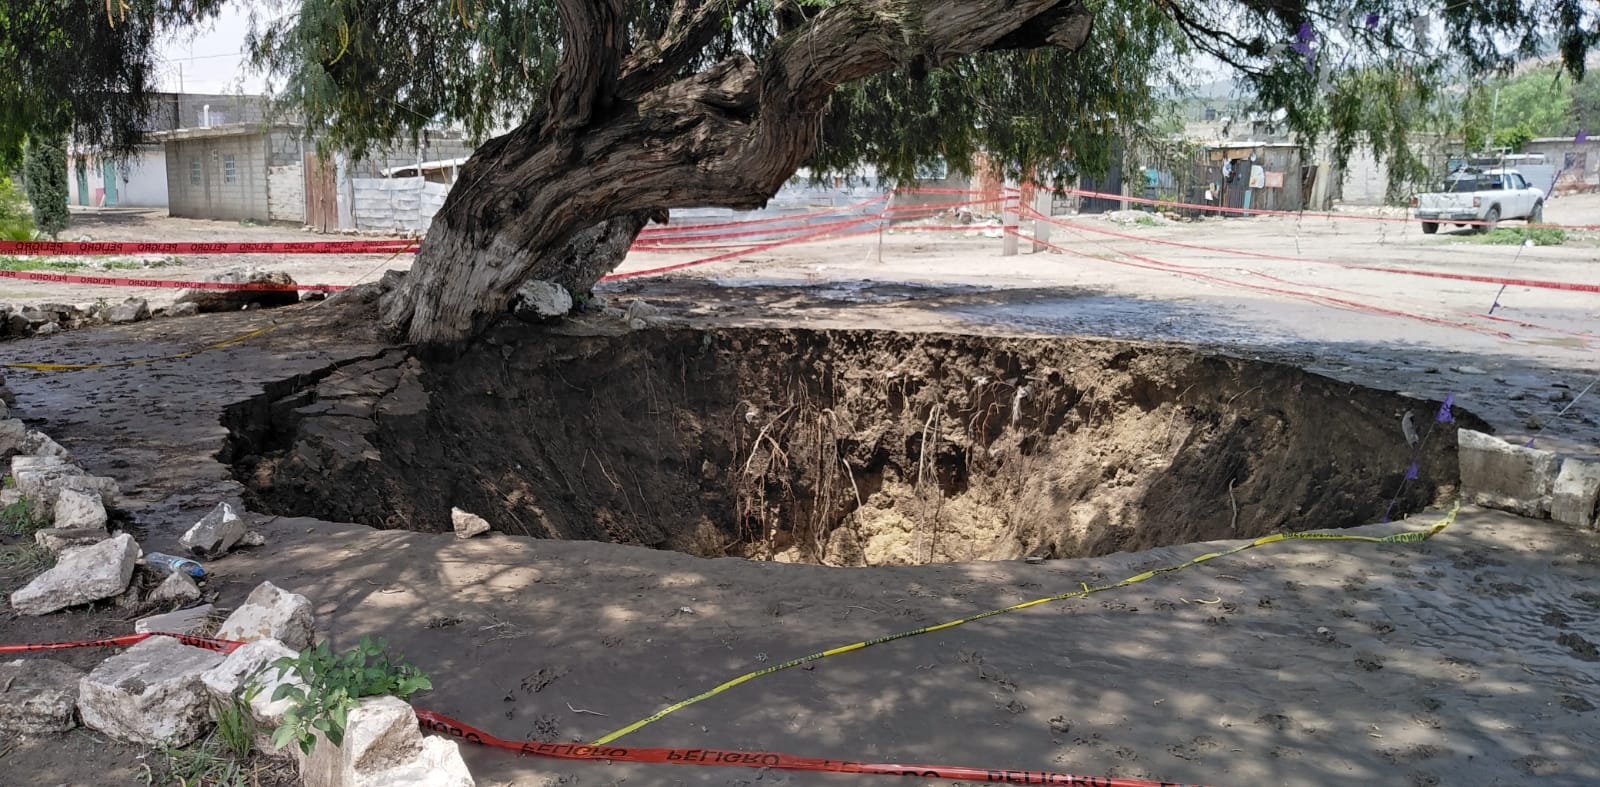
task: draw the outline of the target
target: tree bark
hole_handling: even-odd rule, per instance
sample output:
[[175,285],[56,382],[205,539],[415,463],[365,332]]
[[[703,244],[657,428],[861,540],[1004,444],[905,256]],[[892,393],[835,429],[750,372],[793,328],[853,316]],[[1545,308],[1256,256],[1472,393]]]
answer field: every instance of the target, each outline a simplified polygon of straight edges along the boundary
[[777,41],[760,64],[739,55],[672,82],[683,59],[683,42],[698,42],[721,18],[693,2],[681,3],[682,19],[651,51],[634,54],[623,39],[626,22],[623,0],[564,0],[558,4],[567,27],[564,54],[547,111],[483,146],[469,160],[423,241],[410,275],[383,305],[386,324],[420,346],[450,345],[466,338],[503,310],[517,289],[530,278],[554,281],[582,292],[615,265],[648,216],[676,207],[712,206],[759,209],[814,151],[819,123],[833,87],[911,62],[932,67],[982,50],[1034,46],[1081,47],[1089,32],[1089,16],[1079,0],[991,0],[987,2],[856,0],[829,6]]

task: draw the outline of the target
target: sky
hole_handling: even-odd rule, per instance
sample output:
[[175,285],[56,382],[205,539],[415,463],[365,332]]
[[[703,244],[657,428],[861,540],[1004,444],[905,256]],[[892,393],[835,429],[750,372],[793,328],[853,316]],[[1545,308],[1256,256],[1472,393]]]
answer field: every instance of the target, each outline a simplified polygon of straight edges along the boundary
[[243,52],[245,38],[249,28],[248,11],[242,3],[235,2],[224,8],[216,20],[202,27],[181,32],[178,36],[162,43],[159,48],[164,64],[157,82],[162,91],[197,93],[233,93],[242,91],[253,95],[266,92],[266,80],[262,75],[250,73]]

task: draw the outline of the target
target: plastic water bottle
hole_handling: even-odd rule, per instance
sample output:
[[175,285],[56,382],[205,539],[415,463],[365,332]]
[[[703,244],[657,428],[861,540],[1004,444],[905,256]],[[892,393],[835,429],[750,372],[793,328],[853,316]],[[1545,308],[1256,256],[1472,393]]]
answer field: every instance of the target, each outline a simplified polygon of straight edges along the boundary
[[177,571],[184,571],[194,578],[203,578],[206,572],[200,563],[188,558],[153,552],[146,553],[143,559],[150,568],[162,574],[167,574]]

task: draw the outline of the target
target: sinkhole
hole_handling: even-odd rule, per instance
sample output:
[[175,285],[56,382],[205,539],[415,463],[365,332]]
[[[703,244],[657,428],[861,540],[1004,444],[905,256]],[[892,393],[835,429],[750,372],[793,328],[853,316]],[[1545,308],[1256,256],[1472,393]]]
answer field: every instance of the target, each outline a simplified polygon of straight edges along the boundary
[[[226,410],[227,439],[220,456],[246,488],[247,502],[258,511],[421,531],[449,531],[453,506],[480,515],[505,534],[634,544],[691,553],[849,566],[1096,555],[1168,544],[1375,523],[1394,500],[1395,517],[1438,503],[1458,482],[1454,424],[1431,430],[1417,455],[1418,478],[1404,479],[1414,453],[1400,426],[1407,410],[1419,426],[1431,423],[1439,404],[1335,380],[1288,366],[1177,347],[1083,338],[1025,338],[855,330],[737,329],[652,329],[617,335],[583,335],[513,322],[497,327],[452,359],[426,362],[397,349],[277,383]],[[1485,428],[1479,418],[1457,411],[1462,426]]]

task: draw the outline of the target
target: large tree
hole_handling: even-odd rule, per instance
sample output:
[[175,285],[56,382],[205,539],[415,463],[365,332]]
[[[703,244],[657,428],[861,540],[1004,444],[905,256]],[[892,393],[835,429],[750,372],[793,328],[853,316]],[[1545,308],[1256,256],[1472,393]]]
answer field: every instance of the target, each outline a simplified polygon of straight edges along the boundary
[[[490,137],[474,154],[428,232],[406,284],[383,303],[384,319],[413,342],[442,346],[461,340],[502,309],[520,285],[535,277],[582,289],[616,265],[641,226],[670,209],[691,206],[759,207],[802,165],[838,169],[869,162],[890,175],[909,175],[918,163],[941,155],[960,167],[980,148],[1017,173],[1095,168],[1152,114],[1156,83],[1198,57],[1234,69],[1266,109],[1284,109],[1291,125],[1309,138],[1330,134],[1340,155],[1359,142],[1402,156],[1408,131],[1444,82],[1507,69],[1521,58],[1555,51],[1575,79],[1597,38],[1596,8],[1590,0],[688,0],[260,0],[287,11],[262,24],[253,43],[260,63],[284,79],[284,95],[332,145],[357,152],[446,121]],[[157,9],[156,22],[211,10],[208,0],[121,0]],[[23,6],[77,5],[76,0],[21,0]]]

